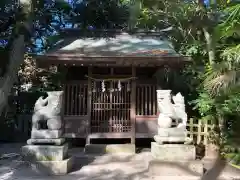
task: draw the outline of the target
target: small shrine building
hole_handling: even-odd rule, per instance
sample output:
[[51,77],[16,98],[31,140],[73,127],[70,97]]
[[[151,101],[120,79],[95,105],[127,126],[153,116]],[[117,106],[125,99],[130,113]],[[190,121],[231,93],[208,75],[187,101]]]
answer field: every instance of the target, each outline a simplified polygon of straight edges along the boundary
[[185,64],[191,61],[189,57],[182,56],[176,53],[170,42],[163,38],[157,33],[125,33],[121,31],[98,31],[85,33],[81,33],[77,30],[69,29],[62,32],[62,40],[57,44],[55,48],[44,54],[36,56],[38,63],[45,66],[54,65],[67,67],[67,73],[63,83],[64,99],[62,103],[64,104],[64,116],[63,114],[65,137],[70,138],[86,138],[89,144],[90,139],[103,138],[127,138],[131,139],[131,143],[135,143],[135,138],[152,138],[157,132],[157,117],[158,111],[157,104],[156,91],[159,86],[154,75],[158,69],[167,67],[176,68],[181,68]]

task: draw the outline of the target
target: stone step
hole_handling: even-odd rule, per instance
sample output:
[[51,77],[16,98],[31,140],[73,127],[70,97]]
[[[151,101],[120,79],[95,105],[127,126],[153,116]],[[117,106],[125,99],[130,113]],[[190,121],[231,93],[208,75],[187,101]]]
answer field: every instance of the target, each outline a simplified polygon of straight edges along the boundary
[[76,148],[77,149],[70,149],[69,154],[70,155],[74,157],[74,165],[75,169],[81,169],[81,171],[87,171],[87,173],[89,168],[92,172],[104,170],[108,170],[106,169],[114,171],[114,169],[122,170],[122,167],[125,166],[126,170],[126,171],[130,171],[135,168],[136,165],[138,168],[147,169],[148,163],[144,161],[149,158],[149,153],[134,154],[126,153],[122,153],[104,154],[100,155],[99,153],[97,154],[89,154],[82,152],[80,152],[80,150]]
[[84,150],[86,154],[111,154],[120,153],[135,154],[136,149],[134,144],[87,144]]

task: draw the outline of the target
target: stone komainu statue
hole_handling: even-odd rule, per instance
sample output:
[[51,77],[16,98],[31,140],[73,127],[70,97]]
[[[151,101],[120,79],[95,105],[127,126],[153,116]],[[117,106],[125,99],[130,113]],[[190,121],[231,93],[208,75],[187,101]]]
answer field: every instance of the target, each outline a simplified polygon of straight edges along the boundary
[[47,128],[50,130],[58,130],[62,128],[62,101],[63,91],[54,91],[50,92],[47,92],[47,97],[45,98],[42,96],[37,100],[35,104],[34,111],[32,119],[32,130],[40,130],[41,128],[40,124],[41,122],[45,122],[47,124]]
[[[187,112],[186,114],[185,108],[184,97],[179,92],[176,96],[172,96],[171,98],[171,90],[159,90],[157,91],[158,101],[158,106],[160,113],[158,120],[158,123],[160,127],[165,128],[170,128],[172,125],[172,120],[176,120],[177,122],[177,128],[181,128],[186,129],[187,121]],[[172,99],[173,101],[175,103],[172,103]]]
[[185,108],[184,97],[179,93],[175,96],[171,96],[171,90],[157,90],[157,98],[158,108],[160,113],[158,119],[158,134],[154,136],[155,141],[160,144],[167,143],[180,143],[178,142],[184,143],[188,143],[192,140],[187,139],[187,132],[186,128],[187,122],[187,114],[185,110]]

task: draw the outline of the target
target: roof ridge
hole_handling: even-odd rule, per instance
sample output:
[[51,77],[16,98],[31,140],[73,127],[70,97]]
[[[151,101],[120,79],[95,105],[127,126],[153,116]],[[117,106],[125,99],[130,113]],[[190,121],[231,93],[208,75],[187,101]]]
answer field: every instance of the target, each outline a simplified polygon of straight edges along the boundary
[[160,36],[160,37],[164,36],[165,32],[164,30],[160,31],[154,31],[138,30],[132,31],[128,30],[116,29],[96,29],[92,30],[86,29],[66,28],[67,29],[62,29],[60,32],[60,34],[64,35],[73,36],[89,36],[87,35],[94,36],[101,35],[110,36],[114,36],[119,35],[125,33],[129,34],[130,35],[149,36]]

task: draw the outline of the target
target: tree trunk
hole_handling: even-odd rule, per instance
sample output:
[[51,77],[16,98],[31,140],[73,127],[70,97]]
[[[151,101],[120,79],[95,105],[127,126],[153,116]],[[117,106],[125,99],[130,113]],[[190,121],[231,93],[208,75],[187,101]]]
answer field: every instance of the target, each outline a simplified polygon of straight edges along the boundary
[[20,66],[23,61],[24,57],[24,35],[20,35],[13,41],[13,45],[10,54],[11,52],[9,59],[10,61],[8,66],[7,71],[4,76],[0,80],[0,114],[4,113],[3,112],[4,107],[7,105],[8,101],[8,97],[11,91],[13,85],[16,80],[16,78],[19,66]]
[[133,30],[135,27],[137,23],[138,18],[141,11],[142,4],[141,0],[135,0],[131,1],[132,3],[130,7],[130,15],[128,25],[129,30]]
[[20,29],[27,29],[28,33],[25,32],[27,31],[23,31],[13,32],[17,34],[15,34],[15,39],[12,40],[12,42],[7,42],[12,44],[11,45],[8,58],[9,58],[8,62],[9,61],[7,69],[3,77],[0,78],[0,115],[2,114],[5,106],[7,105],[8,101],[8,97],[10,94],[12,88],[17,76],[18,70],[20,66],[23,62],[24,61],[25,45],[26,39],[30,39],[26,36],[29,36],[29,31],[31,30],[32,14],[32,0],[19,0],[20,5],[21,9],[21,16],[22,14],[24,19],[18,20],[21,21],[16,23],[23,27],[24,28],[17,28]]
[[213,37],[208,31],[206,28],[203,28],[203,30],[206,42],[208,54],[209,59],[209,63],[210,65],[214,63],[215,59],[215,45]]
[[[209,60],[209,64],[212,65],[214,63],[215,59],[215,46],[213,34],[210,33],[207,27],[204,27],[202,28],[206,42],[208,54]],[[198,4],[200,8],[205,8],[204,1],[205,0],[198,0]]]

